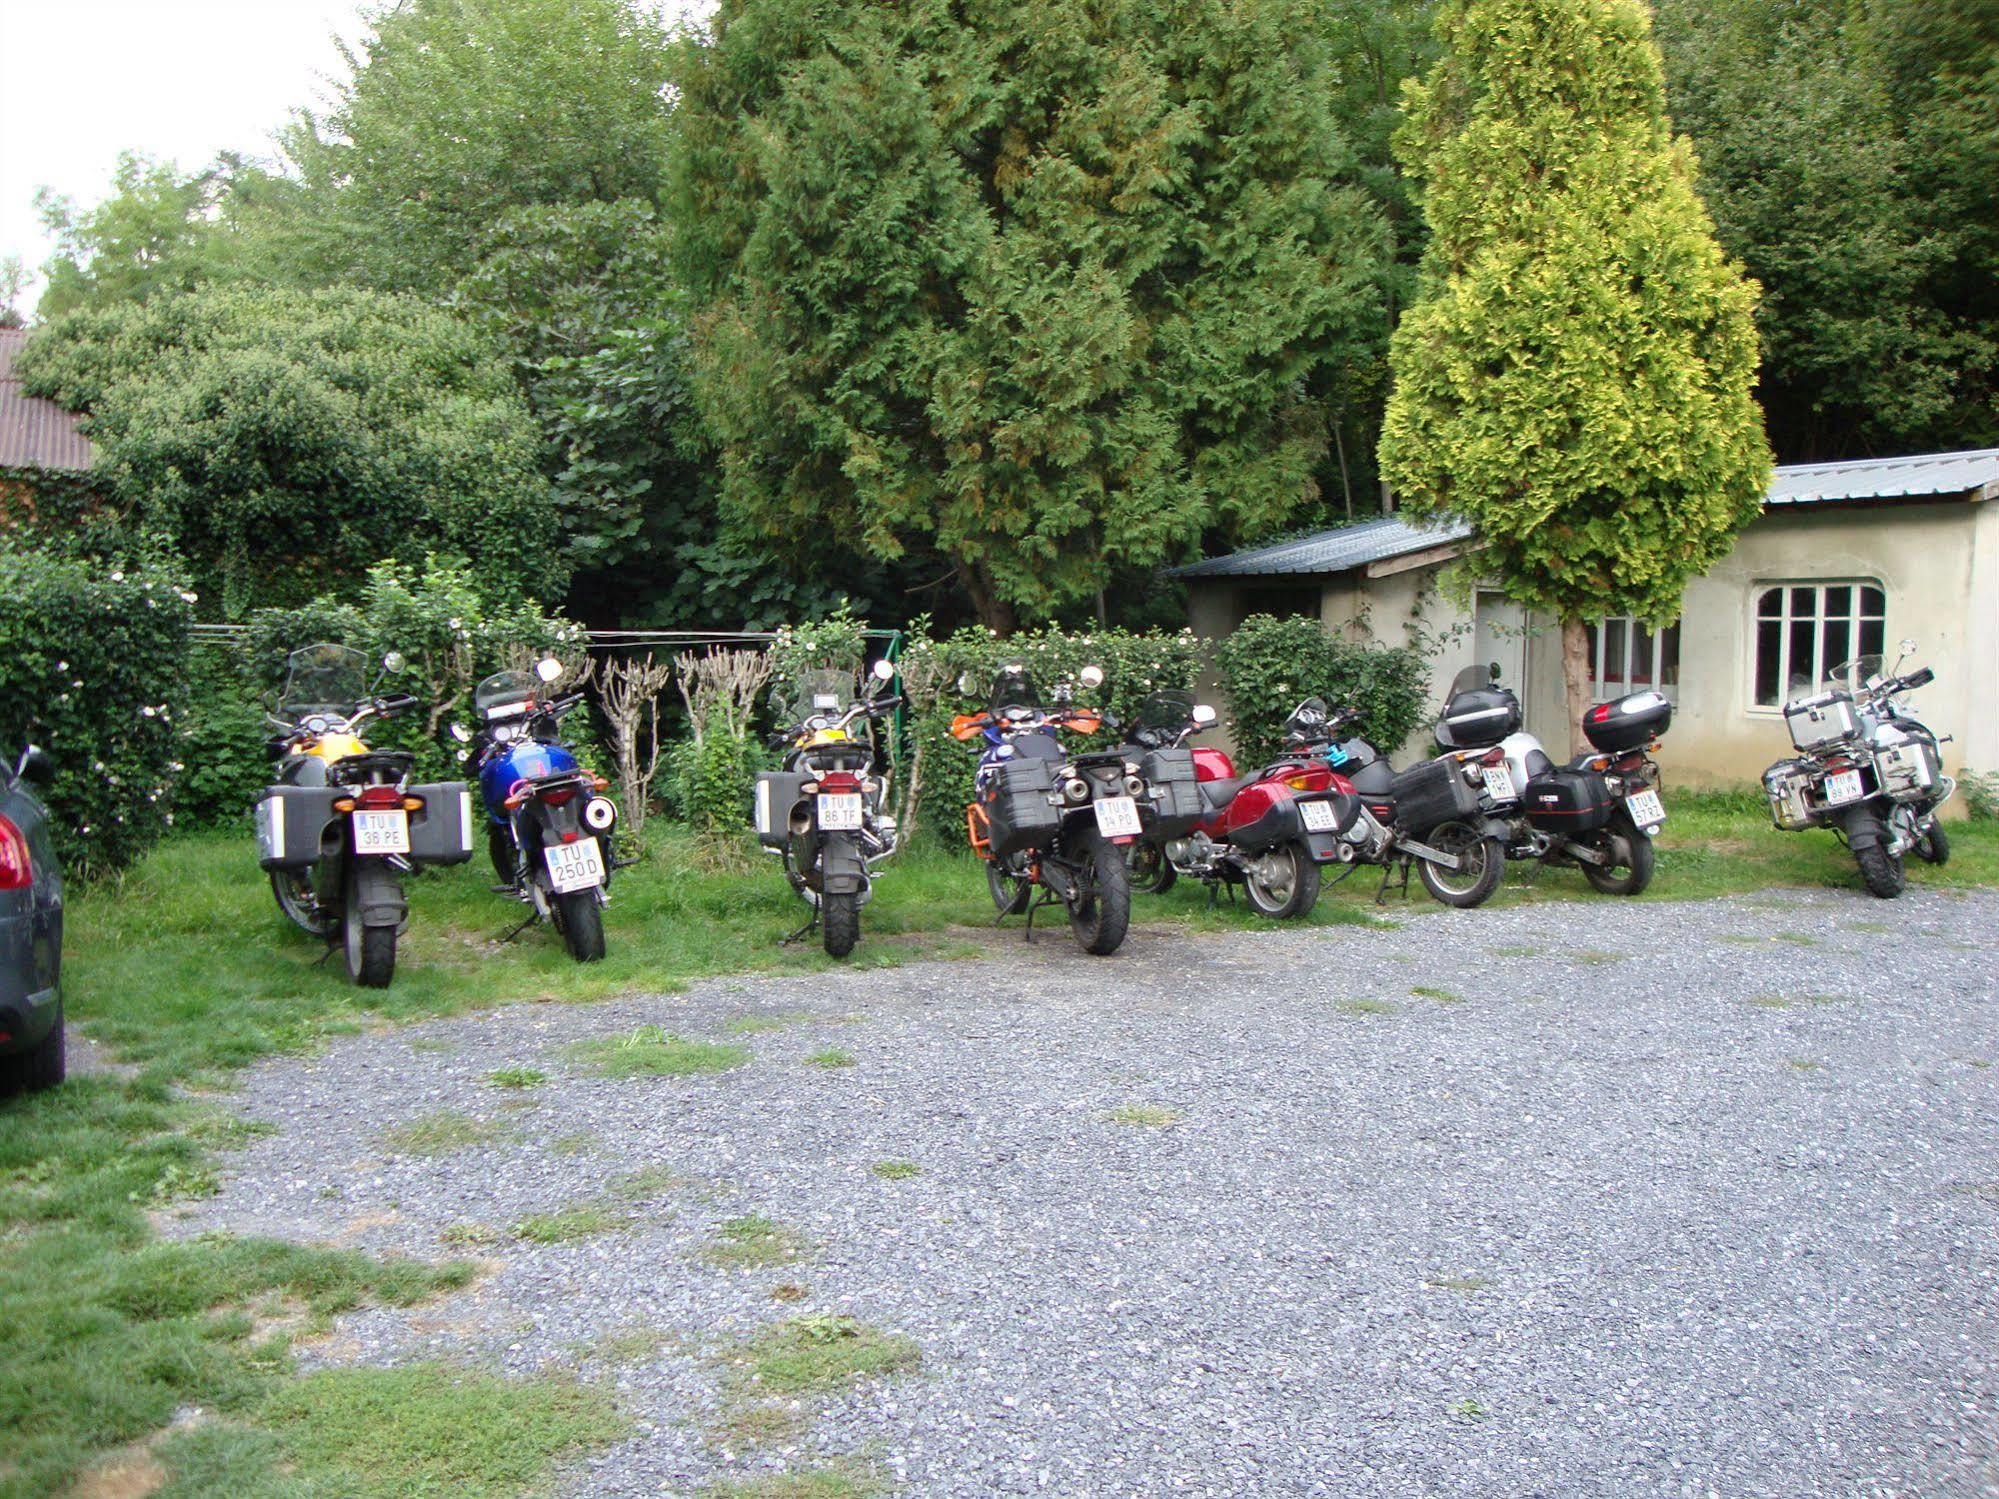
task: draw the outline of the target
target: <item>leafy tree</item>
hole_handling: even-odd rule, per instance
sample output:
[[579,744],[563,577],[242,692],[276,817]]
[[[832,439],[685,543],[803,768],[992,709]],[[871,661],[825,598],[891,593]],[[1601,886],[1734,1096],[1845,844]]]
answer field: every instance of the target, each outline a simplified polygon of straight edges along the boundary
[[119,300],[139,300],[166,290],[184,290],[213,274],[216,235],[210,222],[226,178],[220,166],[185,176],[172,164],[130,150],[119,155],[110,196],[94,208],[82,211],[72,200],[44,189],[36,194],[36,207],[57,247],[45,269],[48,282],[39,306],[43,317],[54,317],[81,306]]
[[1416,513],[1457,513],[1477,525],[1489,564],[1519,602],[1560,618],[1571,723],[1578,733],[1588,682],[1585,619],[1607,612],[1676,617],[1685,580],[1715,563],[1759,507],[1771,464],[1751,390],[1755,374],[1754,288],[1723,255],[1695,191],[1692,148],[1668,133],[1661,65],[1642,0],[1451,0],[1437,16],[1445,54],[1425,80],[1406,89],[1407,122],[1399,139],[1431,230],[1418,297],[1391,345],[1396,381],[1382,435],[1382,468]]
[[187,557],[204,592],[219,588],[230,611],[309,596],[331,580],[354,579],[383,557],[419,560],[429,549],[454,549],[475,559],[487,589],[551,597],[565,581],[532,424],[504,365],[486,340],[450,314],[408,300],[355,291],[288,292],[210,290],[72,313],[47,328],[22,356],[20,370],[31,391],[88,413],[109,481],[143,532],[169,540]]
[[1109,565],[1148,567],[1192,553],[1206,532],[1221,540],[1268,531],[1311,502],[1328,437],[1323,382],[1366,349],[1385,246],[1379,215],[1352,181],[1353,158],[1331,115],[1332,61],[1296,0],[1053,3],[724,0],[708,34],[682,51],[672,182],[677,259],[696,304],[695,392],[721,453],[725,505],[798,556],[848,535],[885,560],[931,545],[947,559],[984,620],[999,628],[1094,595]]
[[16,255],[0,256],[0,329],[15,330],[25,326],[25,318],[18,308],[27,284],[27,273],[21,258]]

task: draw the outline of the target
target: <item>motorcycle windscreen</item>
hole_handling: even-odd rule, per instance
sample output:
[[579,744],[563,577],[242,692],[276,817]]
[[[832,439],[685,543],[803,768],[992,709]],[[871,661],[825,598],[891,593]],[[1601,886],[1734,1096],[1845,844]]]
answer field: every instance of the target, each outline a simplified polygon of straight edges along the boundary
[[278,715],[294,722],[308,714],[330,714],[344,717],[369,694],[371,657],[352,647],[323,642],[293,651],[287,658],[286,679],[277,701]]
[[1032,677],[1024,666],[1010,665],[1001,670],[995,678],[988,700],[988,710],[996,714],[1012,709],[1043,710],[1044,699]]

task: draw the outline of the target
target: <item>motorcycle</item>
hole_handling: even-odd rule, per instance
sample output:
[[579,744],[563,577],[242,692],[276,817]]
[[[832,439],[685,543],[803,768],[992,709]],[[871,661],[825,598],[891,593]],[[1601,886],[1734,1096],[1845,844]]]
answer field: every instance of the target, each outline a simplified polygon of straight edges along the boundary
[[[394,976],[397,943],[409,917],[400,877],[421,864],[460,864],[472,854],[470,792],[462,781],[410,785],[415,757],[403,751],[371,751],[359,734],[366,723],[409,710],[418,700],[408,695],[377,695],[366,655],[346,646],[321,643],[290,653],[284,686],[266,723],[277,733],[270,746],[277,765],[275,783],[268,787],[255,808],[260,867],[268,872],[275,901],[284,915],[309,934],[340,945],[350,981],[365,987],[386,987]],[[392,651],[381,662],[385,673],[401,670],[402,658]]]
[[[974,781],[974,798],[966,807],[968,837],[974,851],[986,865],[989,889],[1000,919],[1025,912],[1028,940],[1037,908],[1060,900],[1079,944],[1092,955],[1113,954],[1125,938],[1130,916],[1130,885],[1125,849],[1143,834],[1140,800],[1149,800],[1149,789],[1123,747],[1073,753],[1061,740],[1062,734],[1091,735],[1108,726],[1101,711],[1073,705],[1074,687],[1060,684],[1047,704],[1024,667],[1009,664],[995,677],[985,711],[955,716],[950,732],[962,742],[981,741],[984,747]],[[1093,689],[1103,684],[1103,671],[1091,665],[1078,674],[1081,685]],[[961,677],[959,690],[969,696],[977,684]]]
[[487,818],[488,851],[498,880],[495,893],[509,894],[531,908],[524,926],[540,921],[551,922],[576,962],[595,962],[606,955],[602,914],[615,861],[610,840],[618,815],[615,803],[603,794],[608,782],[584,770],[561,736],[561,720],[584,700],[581,692],[554,698],[545,695],[562,676],[562,664],[552,658],[539,661],[533,671],[507,670],[486,677],[473,691],[478,730],[454,723],[451,733],[471,748]]
[[1352,826],[1360,807],[1350,788],[1339,785],[1322,757],[1302,748],[1304,728],[1295,714],[1285,736],[1301,745],[1300,751],[1240,777],[1227,753],[1208,745],[1183,750],[1184,740],[1216,723],[1215,710],[1182,691],[1161,691],[1148,698],[1135,717],[1129,737],[1148,757],[1145,768],[1150,775],[1155,758],[1173,750],[1188,756],[1195,776],[1194,817],[1182,820],[1155,813],[1142,839],[1127,850],[1134,889],[1163,894],[1183,875],[1203,881],[1212,893],[1240,884],[1253,911],[1277,920],[1302,918],[1314,908],[1321,890],[1320,866],[1343,860],[1341,834]]
[[1593,749],[1558,767],[1535,736],[1524,731],[1518,697],[1499,681],[1499,666],[1469,666],[1454,679],[1433,735],[1442,759],[1453,762],[1479,791],[1481,816],[1504,825],[1503,842],[1509,860],[1539,859],[1545,865],[1579,867],[1588,883],[1602,893],[1635,896],[1648,887],[1655,867],[1653,840],[1665,820],[1658,767],[1650,754],[1672,721],[1673,705],[1662,693],[1646,690],[1591,707],[1583,716],[1582,730]]
[[1797,755],[1774,763],[1761,778],[1776,828],[1788,831],[1830,826],[1852,851],[1868,891],[1879,898],[1894,898],[1906,887],[1905,856],[1910,852],[1936,866],[1947,862],[1950,845],[1936,811],[1953,794],[1956,782],[1942,771],[1939,737],[1898,701],[1901,694],[1929,684],[1936,676],[1928,666],[1903,676],[1899,670],[1916,644],[1905,639],[1893,672],[1883,671],[1883,656],[1873,653],[1835,667],[1818,692],[1788,701],[1783,710]]
[[770,747],[785,752],[781,769],[756,776],[753,818],[761,846],[782,858],[787,881],[812,910],[812,920],[785,940],[794,941],[818,927],[828,956],[845,957],[859,941],[860,910],[871,899],[875,868],[897,850],[900,829],[885,808],[890,779],[885,759],[875,747],[871,724],[900,705],[902,698],[879,696],[896,671],[891,662],[877,661],[868,684],[857,696],[852,675],[838,670],[804,671],[781,709],[788,725],[770,736]]

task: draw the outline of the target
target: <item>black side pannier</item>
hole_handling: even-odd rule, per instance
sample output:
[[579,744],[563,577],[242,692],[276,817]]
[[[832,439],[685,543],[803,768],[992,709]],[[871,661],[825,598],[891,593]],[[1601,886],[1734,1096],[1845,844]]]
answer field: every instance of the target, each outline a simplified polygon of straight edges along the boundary
[[1478,814],[1479,792],[1467,783],[1454,761],[1432,760],[1414,765],[1397,775],[1391,790],[1395,803],[1395,822],[1401,832],[1420,839],[1443,822],[1468,819]]
[[410,862],[429,865],[455,865],[472,858],[475,822],[471,791],[466,782],[454,782],[416,784],[407,788],[407,795],[423,800],[423,808],[410,813]]
[[254,808],[260,867],[266,871],[304,869],[318,862],[323,855],[327,830],[341,817],[332,803],[348,793],[335,787],[269,786]]
[[1529,822],[1544,831],[1572,834],[1597,831],[1609,823],[1615,802],[1606,779],[1594,772],[1556,768],[1528,781],[1523,800]]
[[1620,753],[1644,747],[1668,730],[1673,714],[1673,703],[1658,691],[1646,690],[1594,706],[1583,715],[1583,733],[1593,747],[1603,753]]
[[1509,735],[1518,732],[1522,723],[1521,709],[1515,694],[1508,688],[1496,685],[1456,693],[1449,699],[1434,732],[1435,741],[1441,749],[1489,748],[1496,745]]
[[776,848],[784,846],[789,841],[789,818],[801,795],[800,788],[809,777],[806,773],[786,771],[759,772],[755,781],[753,801],[753,820],[760,843],[766,847]]
[[1061,828],[1061,811],[1053,803],[1055,762],[1040,758],[1024,758],[1006,762],[997,767],[978,805],[986,820],[985,834],[996,857],[1052,843]]
[[1192,832],[1203,819],[1204,813],[1192,751],[1183,747],[1149,751],[1141,760],[1141,774],[1151,792],[1149,832],[1165,839],[1181,838]]

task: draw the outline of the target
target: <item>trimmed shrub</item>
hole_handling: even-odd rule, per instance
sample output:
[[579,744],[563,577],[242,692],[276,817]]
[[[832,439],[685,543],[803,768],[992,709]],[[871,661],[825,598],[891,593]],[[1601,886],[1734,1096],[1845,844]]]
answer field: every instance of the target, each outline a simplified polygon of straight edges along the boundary
[[31,741],[50,752],[56,775],[45,796],[55,843],[68,873],[85,878],[118,870],[135,859],[170,826],[179,746],[176,731],[185,698],[192,596],[179,579],[156,567],[96,564],[23,550],[0,550],[0,751],[12,757]]
[[1253,615],[1216,646],[1216,665],[1230,701],[1230,729],[1243,766],[1267,763],[1281,751],[1283,725],[1299,702],[1316,694],[1332,707],[1355,706],[1362,712],[1357,729],[1386,754],[1398,748],[1426,715],[1427,666],[1420,652],[1410,648],[1363,644],[1335,639],[1315,617]]
[[750,825],[755,774],[770,765],[770,759],[756,739],[734,735],[719,714],[712,716],[698,739],[692,735],[674,744],[668,753],[667,790],[677,815],[696,833],[704,838],[739,842]]
[[[933,700],[922,705],[911,735],[922,742],[925,764],[921,814],[951,848],[965,848],[964,806],[970,799],[980,746],[960,744],[949,736],[953,715],[983,708],[992,681],[1001,666],[1014,662],[1025,664],[1044,691],[1095,663],[1107,673],[1104,686],[1094,692],[1078,688],[1077,701],[1106,709],[1118,722],[1128,721],[1139,704],[1153,691],[1166,688],[1191,689],[1199,672],[1202,644],[1189,630],[1172,633],[1101,630],[1068,634],[1052,627],[1002,638],[984,627],[969,627],[942,640],[912,639],[901,663],[907,676],[924,676],[938,684]],[[956,683],[968,672],[974,691],[961,694]]]

